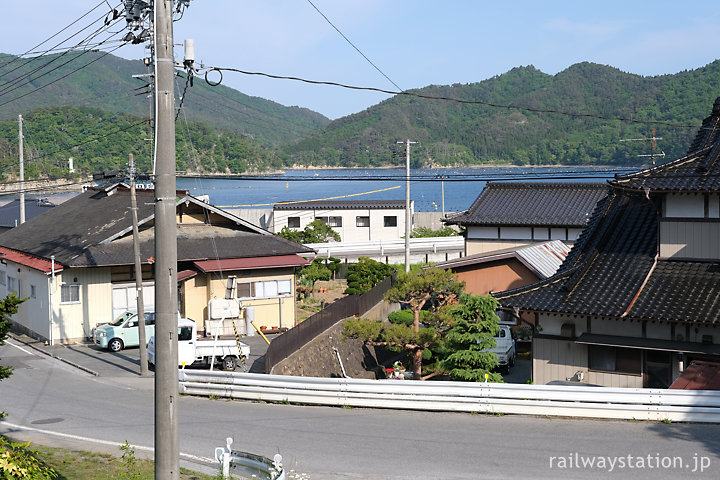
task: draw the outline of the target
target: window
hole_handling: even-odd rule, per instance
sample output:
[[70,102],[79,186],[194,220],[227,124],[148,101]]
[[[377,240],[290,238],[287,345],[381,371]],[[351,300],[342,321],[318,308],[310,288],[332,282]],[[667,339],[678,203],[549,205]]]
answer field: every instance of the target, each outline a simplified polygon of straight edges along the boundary
[[238,283],[236,289],[238,299],[239,298],[276,298],[290,295],[292,291],[292,287],[291,280],[269,280],[267,281],[262,281]]
[[17,292],[17,279],[14,277],[8,275],[7,278],[7,284],[8,292]]
[[322,221],[324,223],[325,223],[331,227],[342,227],[342,217],[338,216],[331,216],[329,217],[317,217],[314,219]]
[[641,374],[641,351],[633,349],[610,347],[606,346],[588,345],[589,361],[589,368],[592,370],[633,374]]
[[384,227],[397,227],[397,216],[384,216]]
[[288,217],[287,224],[288,228],[300,228],[300,217]]
[[34,299],[35,298],[37,298],[36,287],[36,286],[31,284],[30,287],[30,297]]
[[80,298],[79,294],[80,292],[80,286],[75,284],[74,285],[66,284],[61,286],[61,303],[80,303]]
[[369,227],[370,225],[370,220],[369,216],[357,216],[356,219],[356,226],[359,227]]
[[6,275],[5,271],[0,271],[0,285],[6,285]]

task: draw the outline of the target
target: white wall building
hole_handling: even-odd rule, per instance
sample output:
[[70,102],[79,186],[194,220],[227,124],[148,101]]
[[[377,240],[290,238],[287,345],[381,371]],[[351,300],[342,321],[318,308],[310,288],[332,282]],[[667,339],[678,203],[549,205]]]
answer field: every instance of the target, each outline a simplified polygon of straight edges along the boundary
[[[270,230],[275,233],[279,233],[284,227],[297,230],[302,230],[313,221],[319,219],[327,224],[340,235],[342,242],[360,242],[402,239],[405,234],[405,200],[373,200],[351,201],[330,200],[323,201],[292,202],[275,204],[270,223]],[[414,206],[412,201],[410,205],[411,231]]]

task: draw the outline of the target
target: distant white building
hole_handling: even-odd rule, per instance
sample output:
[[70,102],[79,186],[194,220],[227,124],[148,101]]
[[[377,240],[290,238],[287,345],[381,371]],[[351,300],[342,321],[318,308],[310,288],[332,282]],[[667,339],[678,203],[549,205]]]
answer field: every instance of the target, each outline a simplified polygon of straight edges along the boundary
[[[312,201],[279,203],[274,205],[272,214],[269,224],[270,230],[275,233],[279,233],[284,227],[297,230],[302,230],[314,220],[321,220],[327,224],[340,235],[342,242],[359,242],[389,240],[395,240],[403,238],[405,234],[405,200],[331,200],[329,201]],[[414,201],[410,205],[411,231],[414,209]]]

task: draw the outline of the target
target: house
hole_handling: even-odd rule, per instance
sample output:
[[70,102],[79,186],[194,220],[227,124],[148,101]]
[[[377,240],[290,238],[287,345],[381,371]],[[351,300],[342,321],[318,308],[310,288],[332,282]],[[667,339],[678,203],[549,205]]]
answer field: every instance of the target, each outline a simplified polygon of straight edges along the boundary
[[[321,220],[327,224],[340,235],[342,242],[365,242],[370,241],[393,240],[404,238],[406,213],[404,200],[319,200],[317,201],[283,202],[274,205],[271,223],[273,232],[278,233],[285,227],[301,230],[314,220]],[[411,231],[414,206],[414,201],[410,205]]]
[[[136,295],[132,230],[129,189],[120,183],[106,187],[91,189],[54,208],[51,214],[39,216],[1,235],[0,244],[0,296],[14,291],[27,298],[13,319],[17,328],[33,336],[54,341],[71,342],[88,338],[95,324],[109,321],[122,312],[134,309]],[[177,192],[178,297],[180,313],[197,321],[201,331],[209,318],[208,305],[211,299],[237,298],[246,307],[254,307],[256,323],[271,328],[292,327],[295,323],[295,268],[308,263],[300,254],[314,255],[313,250],[281,238],[183,192]],[[154,299],[154,191],[140,189],[137,193],[140,249],[146,311],[152,311]]]
[[477,254],[439,263],[434,266],[443,269],[449,269],[456,274],[459,280],[465,282],[465,291],[475,295],[487,295],[494,291],[503,291],[534,283],[552,276],[560,266],[570,251],[569,247],[559,239],[549,242],[518,248],[512,248],[485,254]]
[[465,227],[465,255],[469,256],[503,250],[518,248],[554,240],[560,240],[570,245],[578,238],[597,202],[607,194],[608,187],[602,183],[579,182],[573,183],[549,182],[488,182],[482,192],[468,210],[444,220],[446,224]]
[[[1,206],[0,207],[0,233],[4,232],[19,225],[20,223],[20,200],[14,200]],[[46,199],[29,199],[25,201],[25,221],[29,220],[47,211],[56,206],[56,204]]]
[[503,307],[532,313],[537,321],[533,342],[533,381],[538,384],[571,379],[602,386],[667,388],[692,361],[720,361],[720,202],[720,97],[715,103],[712,113],[703,123],[686,156],[666,164],[616,178],[609,183],[610,192],[597,206],[588,225],[555,275],[535,284],[495,294]]

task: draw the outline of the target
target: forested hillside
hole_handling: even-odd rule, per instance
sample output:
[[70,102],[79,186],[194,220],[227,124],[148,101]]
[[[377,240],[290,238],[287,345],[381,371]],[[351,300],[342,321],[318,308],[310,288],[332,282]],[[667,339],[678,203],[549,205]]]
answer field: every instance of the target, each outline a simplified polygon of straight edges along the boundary
[[[15,119],[39,108],[71,106],[98,108],[111,114],[120,113],[146,117],[151,114],[152,101],[148,96],[147,79],[132,77],[148,73],[148,68],[140,61],[131,61],[100,52],[74,52],[26,59],[0,53],[0,120]],[[329,120],[320,114],[304,108],[284,106],[272,101],[246,95],[225,86],[212,87],[197,78],[186,93],[181,114],[181,120],[206,122],[213,127],[237,132],[255,139],[261,146],[272,147],[291,141],[327,124]],[[176,77],[176,104],[180,104],[179,97],[185,89],[185,77]]]
[[[226,87],[211,87],[199,79],[187,90],[176,126],[178,170],[202,173],[238,173],[296,166],[375,166],[404,164],[404,148],[396,141],[407,139],[417,142],[412,151],[413,166],[458,166],[500,163],[528,165],[570,164],[637,165],[647,163],[652,146],[650,141],[622,141],[651,137],[653,127],[659,139],[655,153],[665,152],[664,162],[682,156],[720,91],[720,60],[701,68],[670,75],[643,77],[598,64],[580,63],[552,76],[531,67],[520,67],[482,82],[428,87],[413,91],[424,96],[452,98],[472,103],[398,95],[358,113],[331,122],[315,112],[247,96]],[[49,57],[28,61],[0,53],[0,162],[5,176],[17,171],[17,114],[25,117],[26,176],[64,176],[68,157],[85,173],[124,166],[131,152],[142,171],[150,171],[152,127],[147,123],[150,115],[145,83],[131,77],[145,69],[144,64],[95,53],[90,57],[79,57],[28,84],[15,80]],[[185,79],[178,77],[178,96],[184,89]],[[486,103],[522,108],[496,108]],[[76,69],[91,60],[97,60],[85,68]]]
[[[327,127],[285,147],[286,161],[291,164],[360,166],[404,163],[404,152],[395,142],[407,138],[421,143],[412,149],[414,167],[425,165],[469,165],[485,163],[507,163],[537,165],[556,164],[619,164],[628,165],[646,163],[648,159],[637,155],[651,153],[651,141],[620,142],[624,139],[650,137],[654,126],[659,140],[656,153],[666,152],[665,161],[682,156],[685,152],[700,122],[709,112],[716,97],[720,95],[720,60],[700,69],[656,77],[646,77],[625,73],[611,67],[588,63],[577,64],[553,76],[545,74],[532,67],[520,67],[486,81],[464,85],[432,86],[414,91],[423,95],[526,107],[525,109],[499,108],[441,100],[430,100],[408,96],[396,96],[364,111],[332,122]],[[527,109],[587,114],[574,116],[551,113],[537,113]],[[627,118],[640,123],[594,117]]]
[[[133,154],[139,172],[152,172],[152,129],[147,119],[127,114],[115,114],[88,107],[77,108],[64,107],[39,109],[23,116],[25,168],[25,178],[49,177],[54,178],[67,176],[68,158],[72,157],[75,168],[81,173],[91,173],[111,169],[125,169],[129,154]],[[275,153],[259,145],[252,139],[229,130],[217,129],[204,122],[178,122],[176,133],[177,167],[179,171],[189,171],[197,173],[241,173],[247,171],[261,171],[271,168],[280,168],[282,164]],[[18,122],[14,120],[0,121],[0,166],[5,176],[16,174],[18,162]]]

